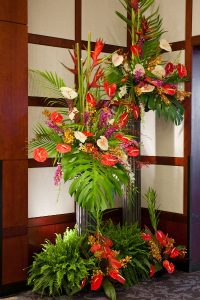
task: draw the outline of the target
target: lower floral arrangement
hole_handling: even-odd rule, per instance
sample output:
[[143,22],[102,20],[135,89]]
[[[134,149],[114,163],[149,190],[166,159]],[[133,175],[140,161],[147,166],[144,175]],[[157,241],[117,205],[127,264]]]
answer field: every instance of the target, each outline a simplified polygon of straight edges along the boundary
[[63,235],[57,233],[55,244],[47,240],[43,245],[43,250],[39,253],[35,254],[33,263],[29,270],[28,284],[32,287],[33,292],[38,292],[42,295],[56,296],[57,295],[73,295],[82,291],[92,290],[97,292],[103,290],[108,298],[112,300],[116,300],[116,290],[119,286],[128,287],[148,278],[153,277],[156,272],[163,270],[169,273],[173,273],[175,268],[173,260],[185,257],[186,251],[185,246],[175,246],[174,239],[163,233],[158,227],[158,222],[159,214],[155,207],[155,200],[156,196],[155,191],[150,189],[146,196],[152,229],[145,227],[142,231],[137,224],[129,225],[117,225],[110,221],[103,223],[98,220],[96,229],[88,231],[83,234],[79,235],[76,227],[73,229],[67,229]]

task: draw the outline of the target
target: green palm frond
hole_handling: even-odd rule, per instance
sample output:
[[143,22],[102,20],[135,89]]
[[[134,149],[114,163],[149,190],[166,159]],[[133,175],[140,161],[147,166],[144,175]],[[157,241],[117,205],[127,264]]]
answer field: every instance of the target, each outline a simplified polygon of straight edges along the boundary
[[43,147],[47,150],[48,153],[52,155],[56,154],[55,148],[57,143],[63,142],[62,141],[61,137],[57,134],[56,135],[55,131],[40,124],[37,124],[34,128],[33,130],[35,135],[35,139],[32,140],[29,144],[29,149],[32,151],[34,148]]
[[34,70],[30,70],[29,73],[29,78],[32,86],[40,87],[46,98],[55,98],[55,99],[54,103],[51,102],[50,104],[58,103],[59,104],[66,105],[66,102],[60,90],[61,87],[65,87],[66,85],[63,79],[59,77],[56,73],[46,71]]
[[71,195],[75,195],[75,199],[81,207],[83,207],[89,211],[101,210],[102,211],[109,207],[113,207],[115,194],[122,196],[123,190],[123,184],[128,184],[128,176],[124,170],[118,166],[119,167],[110,167],[104,166],[97,160],[91,157],[87,154],[81,153],[77,153],[77,155],[71,154],[67,154],[63,157],[61,162],[65,181],[69,180],[73,180],[70,186],[69,192]]

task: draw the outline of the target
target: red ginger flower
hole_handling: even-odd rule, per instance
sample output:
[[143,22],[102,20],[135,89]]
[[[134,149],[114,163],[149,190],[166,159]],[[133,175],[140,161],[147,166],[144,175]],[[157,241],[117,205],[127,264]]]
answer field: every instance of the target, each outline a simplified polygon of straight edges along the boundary
[[169,273],[173,273],[175,269],[175,268],[174,264],[169,262],[168,260],[164,260],[163,262],[163,266],[167,271]]
[[70,145],[64,144],[57,144],[56,146],[56,150],[60,153],[66,153],[70,152],[72,148],[71,147]]
[[53,123],[61,123],[63,119],[62,115],[59,113],[55,111],[53,113],[52,111],[50,118]]
[[115,83],[109,84],[109,82],[105,81],[104,84],[104,89],[107,94],[109,97],[113,97],[115,94],[117,87],[117,85]]
[[109,274],[110,277],[116,280],[122,284],[125,284],[125,278],[122,277],[117,269],[111,269],[108,274]]
[[101,164],[108,166],[112,166],[116,165],[117,161],[118,163],[118,158],[115,156],[111,154],[102,154],[101,157]]
[[98,85],[97,82],[103,75],[103,70],[99,67],[96,72],[91,83],[89,84],[89,88],[92,88],[90,87],[94,88],[99,87],[99,83]]
[[103,277],[103,275],[101,271],[100,270],[96,272],[97,273],[93,275],[91,281],[91,290],[95,290],[99,289],[102,283]]
[[45,148],[38,148],[33,151],[33,156],[35,160],[39,162],[43,162],[47,159],[48,155],[48,154]]
[[102,39],[98,39],[96,42],[94,51],[91,51],[91,56],[93,60],[93,66],[97,65],[99,62],[99,61],[98,57],[102,50],[104,46],[104,43]]
[[187,76],[187,71],[186,67],[182,64],[178,64],[177,67],[178,74],[180,78],[183,78]]
[[142,51],[142,48],[138,45],[132,45],[130,49],[133,55],[137,57],[139,57]]
[[151,265],[150,270],[150,274],[149,272],[150,277],[153,277],[156,271],[155,265]]

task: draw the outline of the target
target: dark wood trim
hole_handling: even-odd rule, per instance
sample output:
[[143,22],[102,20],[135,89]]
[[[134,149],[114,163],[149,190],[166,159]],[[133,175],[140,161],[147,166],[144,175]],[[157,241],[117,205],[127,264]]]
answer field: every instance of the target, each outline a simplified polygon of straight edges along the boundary
[[77,43],[81,44],[82,28],[82,0],[75,0],[75,39],[76,43]]
[[3,163],[1,159],[0,162],[0,286],[2,283],[2,277],[3,259]]
[[192,46],[199,46],[200,44],[200,35],[196,36],[192,36]]
[[56,224],[71,223],[76,222],[76,217],[75,213],[70,213],[66,214],[54,215],[41,217],[31,218],[28,219],[28,228],[42,226],[52,225]]
[[20,292],[24,292],[24,291],[29,289],[29,287],[27,285],[27,281],[21,281],[19,282],[14,283],[10,284],[7,284],[0,286],[0,296],[5,296],[18,293]]
[[[127,51],[127,47],[119,46],[117,46],[109,44],[105,44],[103,50],[103,52],[108,53],[112,53],[118,50],[119,49],[124,49],[122,50]],[[87,41],[83,40],[81,42],[81,49],[86,49],[87,47]],[[95,44],[95,42],[91,42],[91,48],[94,48]]]
[[185,48],[185,41],[176,41],[178,42],[174,42],[170,43],[172,48],[172,51],[178,51],[186,49]]
[[54,159],[52,158],[48,158],[45,162],[41,163],[36,161],[33,159],[28,159],[28,168],[38,168],[49,167],[53,167]]
[[60,38],[48,36],[36,34],[33,34],[29,33],[28,36],[28,43],[33,44],[43,45],[47,46],[63,48],[69,49],[73,49],[74,47],[75,41],[73,40]]
[[[176,213],[164,211],[160,211],[160,218],[164,219],[168,221],[177,222],[187,224],[187,216],[183,214]],[[149,216],[148,209],[146,208],[141,208],[142,214],[143,216],[147,217]]]
[[28,106],[31,107],[29,106],[44,107],[49,107],[47,106],[54,107],[66,107],[60,104],[61,103],[55,104],[48,105],[49,101],[54,100],[56,99],[47,98],[49,99],[47,99],[43,97],[29,96],[28,99]]
[[13,227],[7,228],[3,228],[3,238],[9,238],[13,237],[26,235],[28,232],[27,227],[25,226],[21,226],[19,227]]
[[182,157],[173,157],[149,156],[141,156],[141,162],[147,163],[148,164],[163,165],[180,166],[184,166],[185,164],[185,159]]

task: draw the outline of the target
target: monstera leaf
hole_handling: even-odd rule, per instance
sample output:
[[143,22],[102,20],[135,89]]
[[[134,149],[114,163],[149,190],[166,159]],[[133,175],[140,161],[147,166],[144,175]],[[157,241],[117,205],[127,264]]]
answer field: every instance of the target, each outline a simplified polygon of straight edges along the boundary
[[69,190],[70,195],[74,195],[75,199],[80,206],[91,212],[98,210],[103,211],[109,207],[113,207],[115,194],[122,196],[123,190],[123,185],[128,184],[129,178],[125,170],[121,166],[117,165],[113,167],[105,166],[88,154],[78,152],[76,153],[69,153],[65,155],[62,159],[61,163],[65,181],[72,180]]

